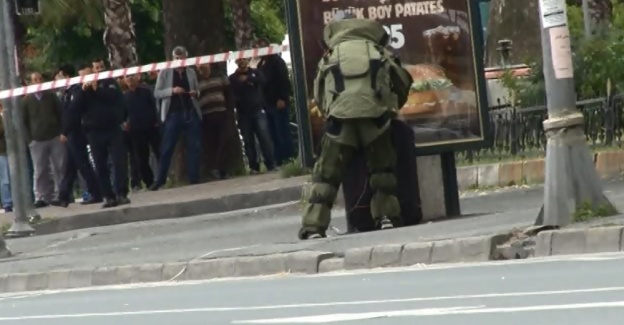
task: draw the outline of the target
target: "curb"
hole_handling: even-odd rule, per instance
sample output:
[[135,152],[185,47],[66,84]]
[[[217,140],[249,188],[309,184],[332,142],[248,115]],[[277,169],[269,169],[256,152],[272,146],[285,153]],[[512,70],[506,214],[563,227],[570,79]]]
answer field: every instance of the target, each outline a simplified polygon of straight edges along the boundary
[[559,255],[594,253],[603,253],[623,251],[624,245],[624,226],[611,226],[609,227],[600,227],[588,229],[577,229],[540,232],[537,236],[535,242],[535,257],[541,257]]
[[509,239],[509,235],[492,236],[478,237],[439,241],[428,243],[413,243],[402,245],[380,245],[371,247],[350,249],[343,254],[314,251],[304,251],[292,253],[283,253],[249,257],[238,257],[196,260],[186,263],[149,264],[132,266],[106,267],[90,269],[61,270],[39,273],[23,273],[0,275],[0,293],[83,288],[88,287],[160,282],[204,280],[223,278],[272,275],[293,273],[302,274],[314,274],[345,270],[363,269],[383,267],[409,266],[424,263],[475,262],[492,260],[496,254],[496,246]]
[[514,239],[511,234],[507,234],[425,242],[418,242],[402,244],[391,244],[349,249],[343,253],[312,251],[273,254],[261,256],[250,256],[195,260],[187,262],[111,267],[103,267],[91,269],[57,270],[49,272],[8,274],[0,276],[0,293],[66,289],[144,283],[205,280],[223,278],[261,276],[295,273],[300,274],[315,274],[349,270],[355,270],[394,267],[407,267],[422,264],[477,262],[586,253],[603,253],[624,251],[624,226],[610,226],[585,229],[557,230],[539,232],[536,236],[523,239]]
[[298,185],[249,193],[244,193],[172,203],[138,206],[127,206],[121,209],[103,210],[65,217],[44,222],[33,226],[37,235],[44,235],[94,227],[109,226],[137,222],[189,217],[205,214],[222,213],[284,203],[301,200],[302,185]]

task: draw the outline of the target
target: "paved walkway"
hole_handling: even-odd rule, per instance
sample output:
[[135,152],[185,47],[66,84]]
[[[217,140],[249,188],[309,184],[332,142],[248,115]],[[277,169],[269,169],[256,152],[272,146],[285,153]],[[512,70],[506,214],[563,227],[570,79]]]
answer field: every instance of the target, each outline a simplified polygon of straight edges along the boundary
[[[268,207],[216,214],[207,214],[187,218],[140,222],[70,231],[49,235],[7,240],[7,243],[16,257],[0,260],[0,275],[21,272],[44,272],[57,269],[76,269],[156,263],[186,262],[195,259],[223,257],[254,256],[308,250],[340,253],[352,248],[386,244],[400,244],[408,242],[427,241],[504,233],[516,227],[523,227],[533,224],[541,205],[543,190],[538,187],[525,189],[501,191],[497,193],[489,192],[485,195],[470,195],[461,200],[464,217],[445,220],[391,230],[349,235],[336,235],[335,231],[330,231],[330,238],[314,241],[299,241],[296,235],[301,223],[299,202]],[[624,212],[624,181],[605,183],[606,195]],[[344,209],[337,208],[334,212],[332,222],[340,231],[346,231]],[[609,223],[624,224],[623,218],[609,218],[597,221]]]
[[[235,195],[245,193],[253,193],[297,186],[301,186],[305,181],[305,177],[283,179],[277,172],[253,176],[235,178],[221,181],[216,181],[192,186],[188,186],[170,189],[163,189],[156,192],[144,191],[136,193],[132,193],[130,197],[132,204],[128,206],[124,206],[105,210],[101,209],[101,204],[85,206],[78,204],[72,204],[68,208],[50,207],[43,208],[38,210],[43,219],[61,219],[70,217],[88,215],[105,211],[126,210],[133,208],[151,206],[179,204],[201,200]],[[10,223],[13,218],[13,213],[0,214],[0,225],[6,223]]]

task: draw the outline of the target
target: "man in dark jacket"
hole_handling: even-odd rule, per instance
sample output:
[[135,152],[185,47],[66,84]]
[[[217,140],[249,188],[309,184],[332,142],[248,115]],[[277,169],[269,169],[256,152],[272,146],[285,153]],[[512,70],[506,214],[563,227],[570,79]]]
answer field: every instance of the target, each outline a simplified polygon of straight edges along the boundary
[[[128,169],[122,129],[122,125],[126,118],[123,105],[120,105],[118,84],[113,79],[87,82],[83,83],[70,105],[69,113],[68,133],[81,127],[81,118],[92,152],[101,188],[106,201],[103,207],[107,208],[131,203],[128,197]],[[115,191],[112,187],[110,177],[111,171],[107,163],[110,156],[113,163],[115,182]],[[91,64],[85,64],[81,66],[81,73],[87,75],[92,73]]]
[[[137,159],[136,161],[135,156],[130,153],[130,150],[133,146],[131,142],[131,138],[127,128],[123,127],[124,147],[126,151],[124,153],[125,159],[129,160],[129,177],[131,188],[138,191],[140,183],[140,178]],[[107,67],[104,59],[100,58],[96,58],[92,60],[92,65],[93,73],[101,73],[105,71]],[[124,114],[127,114],[127,107],[121,107],[126,104],[124,103],[121,89],[118,87],[119,90],[118,95],[119,102],[115,105],[120,105],[115,109],[123,109]],[[112,173],[113,187],[117,187],[115,175],[115,169],[113,168],[114,164],[110,156],[108,163],[110,168],[112,168]],[[113,78],[102,80],[102,82],[113,84],[120,86],[119,82]]]
[[258,139],[264,160],[265,165],[268,171],[272,171],[275,167],[273,151],[273,144],[270,137],[268,129],[266,113],[263,108],[264,105],[261,93],[261,86],[264,81],[261,73],[257,70],[250,67],[248,59],[239,59],[236,61],[238,68],[229,78],[238,117],[238,124],[243,138],[245,150],[251,172],[256,173],[260,172],[260,167],[256,150],[256,138]]
[[[79,172],[86,184],[90,197],[81,203],[84,205],[100,203],[103,201],[101,192],[95,172],[90,162],[87,147],[88,141],[82,127],[74,128],[69,124],[71,120],[70,111],[70,105],[80,90],[81,85],[74,85],[63,91],[61,99],[62,105],[63,117],[61,141],[67,144],[67,162],[64,176],[61,182],[60,190],[58,200],[52,202],[53,206],[67,207],[71,201],[75,182]],[[57,79],[66,79],[71,77],[75,73],[75,69],[70,66],[65,66],[60,68],[57,74]],[[85,71],[81,71],[81,75],[84,75]]]
[[[290,110],[289,106],[291,91],[291,84],[288,69],[285,61],[277,54],[261,57],[258,68],[266,80],[262,88],[264,97],[269,129],[274,145],[276,162],[279,167],[295,156],[292,135],[290,131]],[[268,47],[270,44],[266,39],[262,39],[256,44],[260,48]]]
[[131,145],[130,151],[130,155],[136,159],[141,178],[147,189],[154,184],[154,174],[150,165],[150,147],[156,157],[160,157],[160,142],[159,125],[156,107],[156,102],[151,90],[143,86],[140,86],[140,75],[127,75],[124,80],[129,89],[124,94],[125,105],[128,110],[128,118],[127,127]]

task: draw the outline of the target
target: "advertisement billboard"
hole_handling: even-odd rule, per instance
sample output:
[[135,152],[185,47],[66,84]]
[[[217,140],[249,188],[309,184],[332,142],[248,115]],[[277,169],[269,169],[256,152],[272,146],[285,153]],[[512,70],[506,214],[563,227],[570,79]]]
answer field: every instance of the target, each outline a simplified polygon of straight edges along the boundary
[[339,10],[349,12],[361,19],[372,19],[380,22],[391,36],[390,45],[414,79],[408,102],[400,111],[399,117],[409,123],[416,133],[416,146],[435,153],[479,147],[484,145],[488,118],[482,58],[482,28],[480,20],[479,0],[295,0],[288,18],[298,20],[289,26],[298,26],[299,32],[291,30],[291,47],[300,46],[296,52],[302,54],[303,80],[308,103],[312,103],[312,89],[318,63],[324,52],[322,40],[323,30]]

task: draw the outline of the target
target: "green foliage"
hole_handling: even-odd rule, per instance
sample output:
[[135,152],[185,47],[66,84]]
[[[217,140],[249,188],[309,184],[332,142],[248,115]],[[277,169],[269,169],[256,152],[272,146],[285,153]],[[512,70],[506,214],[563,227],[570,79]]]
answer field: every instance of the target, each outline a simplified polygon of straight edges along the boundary
[[[27,27],[26,42],[35,50],[24,59],[27,69],[48,72],[52,72],[62,64],[74,64],[97,57],[107,57],[106,50],[103,43],[103,36],[105,27],[101,1],[85,0],[51,0],[45,3],[40,17],[23,17],[22,21]],[[137,50],[141,61],[145,63],[164,60],[163,39],[163,26],[161,18],[161,0],[131,0],[131,7],[135,28],[137,43]]]
[[511,104],[515,106],[524,106],[524,107],[543,104],[546,96],[545,92],[542,66],[540,60],[539,62],[530,64],[531,73],[528,77],[520,78],[514,76],[512,70],[510,69],[505,70],[500,80],[503,86],[508,92],[508,97]]
[[[588,98],[599,97],[607,95],[607,86],[610,81],[612,85],[611,94],[619,90],[624,90],[624,0],[613,0],[613,16],[610,28],[602,35],[588,39],[584,35],[583,13],[580,6],[568,5],[568,17],[573,56],[576,94],[580,98]],[[532,75],[521,82],[507,80],[503,82],[508,89],[513,89],[517,94],[516,104],[533,102],[545,99],[544,79],[541,60],[537,59],[531,65]]]
[[252,23],[253,23],[255,32],[257,37],[263,37],[274,43],[281,44],[286,33],[286,29],[283,12],[277,4],[283,4],[283,1],[269,0],[253,0],[251,4]]
[[[103,35],[105,27],[101,0],[45,0],[43,4],[41,17],[22,17],[22,21],[27,27],[26,41],[30,49],[24,62],[28,70],[52,72],[63,64],[75,64],[96,57],[107,57],[106,50],[103,43]],[[131,0],[132,16],[135,26],[138,56],[141,63],[159,62],[165,59],[163,35],[164,31],[162,20],[162,0]],[[252,21],[256,37],[265,37],[272,42],[281,43],[286,30],[284,19],[283,0],[251,0]],[[228,47],[234,47],[230,7],[228,2],[226,9]]]
[[573,35],[573,40],[577,39],[573,47],[575,54],[574,59],[576,83],[576,89],[579,96],[587,98],[592,97],[603,96],[607,94],[607,83],[609,79],[616,89],[624,89],[624,1],[620,0],[613,0],[613,17],[612,24],[607,32],[601,37],[595,37],[590,39],[586,39],[577,35]]
[[579,6],[568,5],[567,8],[568,26],[569,26],[571,38],[573,43],[576,43],[584,37],[584,22],[582,8]]
[[[286,31],[284,6],[282,0],[251,0],[250,6],[254,38],[265,38],[272,42],[281,44]],[[227,47],[233,49],[235,46],[233,17],[229,0],[222,0],[224,3],[226,23],[226,38],[228,41]]]

